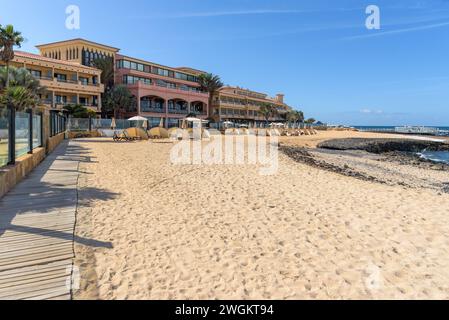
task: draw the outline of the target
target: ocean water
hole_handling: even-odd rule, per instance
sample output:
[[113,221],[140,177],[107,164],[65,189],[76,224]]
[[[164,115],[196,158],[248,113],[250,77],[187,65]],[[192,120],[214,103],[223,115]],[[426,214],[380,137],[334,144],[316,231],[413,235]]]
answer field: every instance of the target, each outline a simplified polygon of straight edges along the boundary
[[[422,151],[424,152],[417,154],[422,158],[436,162],[449,164],[449,151],[439,151],[435,152],[427,151]],[[395,127],[396,126],[353,126],[354,128],[365,131],[394,131]],[[441,130],[439,131],[449,132],[449,127],[447,126],[441,126],[439,127],[432,127]]]
[[419,154],[422,158],[436,162],[449,164],[449,151],[425,151]]
[[[393,130],[397,127],[395,126],[352,126],[355,128],[361,130],[372,130],[377,131],[377,130],[381,131],[386,130]],[[427,126],[425,127],[436,128],[442,131],[449,131],[449,126],[442,126],[438,127],[432,126]]]

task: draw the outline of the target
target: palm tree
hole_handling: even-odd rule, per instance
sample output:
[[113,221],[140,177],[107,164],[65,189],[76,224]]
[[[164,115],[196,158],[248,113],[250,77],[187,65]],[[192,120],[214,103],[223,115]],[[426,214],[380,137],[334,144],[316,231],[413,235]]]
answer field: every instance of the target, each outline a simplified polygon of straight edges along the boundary
[[0,90],[6,88],[6,83],[9,76],[9,85],[14,86],[21,86],[26,88],[37,95],[41,93],[46,89],[40,85],[40,81],[33,76],[27,69],[23,68],[19,68],[11,67],[9,72],[5,69],[0,69]]
[[30,107],[33,107],[39,104],[39,97],[32,92],[28,89],[24,87],[20,86],[10,86],[5,88],[0,98],[0,105],[6,106],[11,105],[16,109],[14,110],[22,111]]
[[92,117],[93,119],[96,115],[96,112],[85,107],[79,104],[75,104],[73,105],[68,105],[64,106],[64,109],[68,115],[73,117],[74,118],[81,118],[83,119]]
[[296,123],[299,119],[299,115],[297,111],[296,111],[290,110],[292,111],[287,112],[285,116],[286,119],[288,123]]
[[10,63],[14,58],[14,46],[18,46],[20,48],[22,43],[24,42],[24,39],[19,31],[16,31],[12,25],[8,25],[4,27],[0,26],[0,60],[4,61],[6,65],[6,70],[7,72],[5,88],[9,87],[9,73]]
[[101,81],[105,86],[105,92],[109,91],[114,85],[114,62],[112,58],[106,57],[108,58],[98,58],[93,60],[93,66],[102,71],[101,76]]
[[218,90],[223,87],[223,84],[219,76],[209,73],[207,74],[203,74],[199,75],[198,79],[198,83],[200,84],[202,90],[209,93],[209,98],[208,105],[210,111],[212,106],[213,101],[213,97]]
[[298,119],[297,121],[301,123],[303,123],[305,118],[303,111],[296,111],[298,115]]
[[275,116],[277,113],[277,108],[272,105],[267,103],[263,105],[262,105],[260,109],[259,110],[259,114],[265,118],[266,122],[267,126],[270,118]]
[[107,112],[113,111],[115,119],[118,115],[120,110],[128,110],[133,104],[135,100],[132,95],[129,89],[124,85],[116,85],[107,92],[105,96],[104,106]]

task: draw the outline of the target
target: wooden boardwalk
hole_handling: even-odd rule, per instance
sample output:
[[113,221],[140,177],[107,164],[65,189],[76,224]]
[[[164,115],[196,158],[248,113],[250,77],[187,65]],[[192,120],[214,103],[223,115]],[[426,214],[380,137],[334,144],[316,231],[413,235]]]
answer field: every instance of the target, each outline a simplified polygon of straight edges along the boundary
[[38,166],[31,174],[0,200],[0,299],[71,299],[71,281],[74,253],[73,249],[75,220],[77,201],[77,184],[79,173],[79,163],[83,160],[82,151],[75,141],[65,141]]

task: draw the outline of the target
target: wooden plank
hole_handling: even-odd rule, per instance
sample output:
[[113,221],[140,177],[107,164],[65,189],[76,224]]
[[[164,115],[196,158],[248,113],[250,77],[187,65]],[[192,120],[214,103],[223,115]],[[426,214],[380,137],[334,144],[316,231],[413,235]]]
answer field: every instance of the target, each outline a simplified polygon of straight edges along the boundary
[[63,267],[67,268],[67,265],[71,265],[69,260],[63,260],[59,261],[54,262],[41,265],[35,265],[28,267],[14,269],[6,271],[0,272],[0,279],[13,278],[22,275],[26,275],[33,274],[41,272],[45,272],[60,269]]
[[57,279],[42,281],[38,283],[22,285],[14,288],[0,289],[0,299],[9,299],[15,296],[25,296],[30,298],[56,291],[64,293],[69,293],[70,289],[66,287],[67,277],[62,277]]
[[32,285],[36,283],[41,283],[44,281],[58,279],[65,276],[66,278],[71,276],[71,274],[66,272],[63,270],[58,270],[51,273],[40,273],[32,276],[16,278],[17,279],[8,279],[8,281],[0,282],[0,290],[8,290],[8,288],[14,288],[19,286]]
[[77,196],[77,187],[79,162],[88,160],[80,152],[75,141],[64,142],[49,156],[26,178],[0,200],[0,299],[53,299],[60,300],[71,299],[70,287],[66,288],[66,282],[71,272],[74,255],[73,248],[75,219]]

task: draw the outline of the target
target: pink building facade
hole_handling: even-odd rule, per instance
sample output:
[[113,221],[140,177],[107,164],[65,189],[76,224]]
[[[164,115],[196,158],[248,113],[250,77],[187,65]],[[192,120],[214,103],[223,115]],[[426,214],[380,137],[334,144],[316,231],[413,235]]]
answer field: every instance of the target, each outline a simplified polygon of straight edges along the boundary
[[136,110],[135,114],[148,118],[151,127],[159,125],[162,119],[166,128],[179,126],[179,121],[189,115],[194,115],[198,118],[205,119],[209,117],[209,105],[208,107],[209,94],[201,91],[197,79],[199,74],[190,69],[180,68],[172,68],[141,60],[117,54],[116,57],[115,84],[123,84],[127,86],[135,97],[137,102]]

